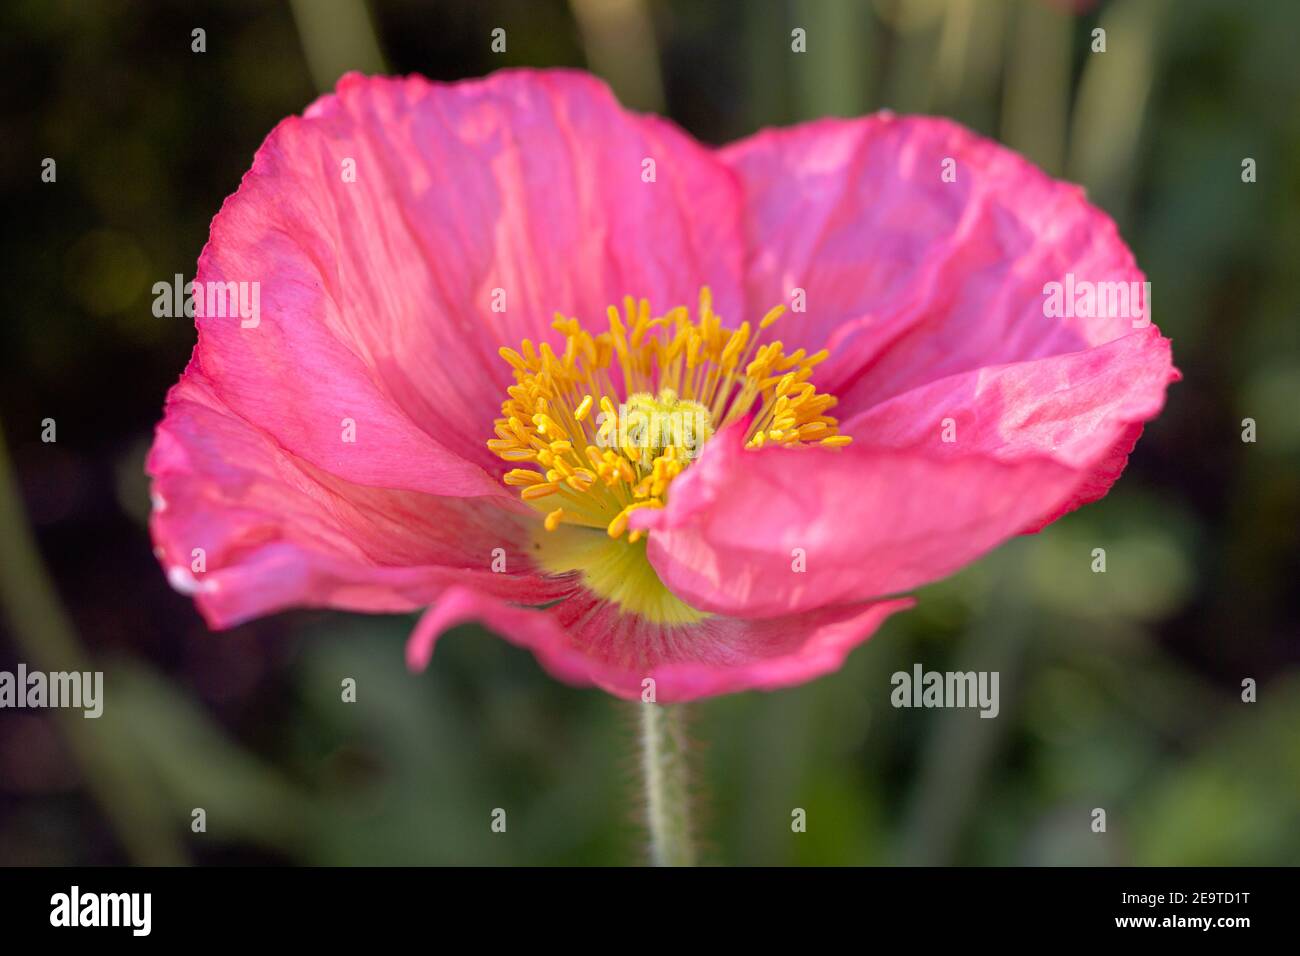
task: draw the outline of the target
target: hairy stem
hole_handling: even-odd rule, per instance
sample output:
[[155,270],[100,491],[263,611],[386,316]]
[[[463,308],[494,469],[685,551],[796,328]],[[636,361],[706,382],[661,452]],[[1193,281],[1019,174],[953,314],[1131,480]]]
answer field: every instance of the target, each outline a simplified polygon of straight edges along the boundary
[[692,866],[695,862],[695,852],[690,832],[688,780],[684,723],[684,705],[661,705],[653,703],[641,703],[641,721],[642,763],[650,840],[651,861],[657,866]]

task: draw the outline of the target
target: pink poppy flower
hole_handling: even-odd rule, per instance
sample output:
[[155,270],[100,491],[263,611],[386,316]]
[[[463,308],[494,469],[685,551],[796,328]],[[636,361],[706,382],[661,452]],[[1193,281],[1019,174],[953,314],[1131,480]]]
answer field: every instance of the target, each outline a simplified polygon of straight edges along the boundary
[[[424,667],[444,630],[474,620],[531,651],[556,678],[635,698],[651,677],[660,702],[794,684],[832,671],[890,615],[914,603],[900,594],[951,573],[1012,536],[1033,531],[1107,491],[1175,378],[1169,343],[1152,324],[1095,305],[1144,279],[1113,223],[1074,186],[1052,180],[1017,155],[946,120],[884,114],[766,131],[719,150],[700,145],[664,119],[625,112],[602,83],[579,72],[520,70],[457,84],[355,76],[272,132],[215,220],[195,278],[199,292],[257,282],[261,314],[251,323],[202,307],[194,356],[169,397],[148,463],[156,500],[151,529],[163,566],[215,629],[296,605],[395,613],[427,608],[407,647],[411,666]],[[1044,294],[1050,283],[1066,283],[1064,298]]]

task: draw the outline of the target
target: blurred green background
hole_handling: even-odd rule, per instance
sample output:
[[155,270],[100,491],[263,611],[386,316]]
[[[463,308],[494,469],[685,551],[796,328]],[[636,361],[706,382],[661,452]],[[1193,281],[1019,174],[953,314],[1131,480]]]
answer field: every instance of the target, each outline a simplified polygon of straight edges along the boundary
[[[1300,481],[1300,67],[1300,5],[1291,0],[823,0],[704,3],[687,0],[295,0],[291,3],[8,0],[0,16],[8,81],[0,86],[6,316],[0,327],[0,426],[10,461],[0,466],[0,668],[104,669],[109,703],[100,721],[46,711],[0,711],[0,864],[151,862],[444,863],[622,863],[643,860],[632,706],[549,680],[526,653],[468,627],[444,640],[428,673],[408,674],[401,649],[414,618],[297,612],[209,635],[187,599],[170,591],[150,551],[142,462],[167,389],[182,371],[195,337],[189,321],[153,317],[151,284],[193,272],[210,220],[278,119],[300,111],[348,67],[458,80],[512,65],[584,66],[606,77],[627,104],[666,113],[706,143],[723,143],[765,126],[884,108],[949,115],[1023,152],[1053,174],[1077,181],[1115,218],[1153,284],[1156,317],[1184,374],[1110,497],[922,592],[918,609],[893,619],[835,675],[789,691],[712,699],[693,708],[695,779],[707,863],[1284,864],[1300,862]],[[913,666],[1001,671],[1001,715],[890,708],[890,674]],[[1093,547],[1107,548],[1107,574],[1089,572]],[[57,158],[57,184],[40,182],[42,158]],[[340,703],[342,678],[358,680],[357,703]],[[807,29],[808,53],[790,52],[792,28]],[[41,443],[42,419],[57,420],[58,443]],[[1258,681],[1258,703],[1241,702],[1242,679]],[[792,809],[807,810],[807,833],[791,833]],[[488,827],[496,807],[509,814],[505,835]],[[1107,833],[1090,830],[1095,807],[1107,809]],[[1244,417],[1257,421],[1258,442],[1240,440]],[[193,28],[206,30],[206,53],[190,52]],[[207,832],[190,832],[194,807],[206,810]],[[507,30],[507,52],[490,50],[495,27]],[[1258,182],[1242,183],[1245,157],[1256,160]],[[1106,30],[1106,53],[1090,52],[1096,28]]]

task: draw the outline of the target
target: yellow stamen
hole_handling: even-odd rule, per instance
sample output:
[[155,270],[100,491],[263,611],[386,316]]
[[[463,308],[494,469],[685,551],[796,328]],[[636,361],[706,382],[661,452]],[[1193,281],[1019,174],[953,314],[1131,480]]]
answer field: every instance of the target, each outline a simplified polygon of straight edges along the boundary
[[[505,472],[504,482],[545,515],[537,560],[549,571],[582,570],[587,584],[607,598],[661,622],[684,623],[703,617],[663,589],[645,558],[645,530],[628,528],[633,511],[666,505],[675,479],[692,464],[714,432],[748,418],[744,447],[757,450],[769,445],[843,447],[851,442],[828,413],[837,400],[819,392],[809,379],[829,352],[787,351],[781,340],[759,342],[786,310],[778,304],[754,326],[725,327],[707,287],[701,289],[694,319],[685,305],[654,317],[648,301],[629,298],[607,310],[605,331],[590,332],[575,318],[557,314],[550,326],[564,339],[563,350],[523,339],[518,348],[499,349],[515,375],[486,446],[501,459],[523,465]],[[588,545],[587,536],[600,529],[606,546]]]
[[[577,319],[557,314],[551,326],[564,336],[564,349],[558,354],[550,344],[522,340],[518,349],[499,349],[516,376],[487,447],[504,460],[533,466],[509,470],[503,480],[530,502],[557,495],[571,504],[546,511],[545,528],[551,532],[563,524],[603,528],[616,540],[627,534],[630,513],[637,508],[663,506],[675,480],[693,461],[716,430],[749,417],[745,446],[756,450],[770,444],[842,447],[852,440],[838,433],[836,420],[824,413],[835,405],[835,397],[818,393],[810,380],[813,368],[829,355],[824,349],[809,356],[803,348],[787,353],[783,342],[756,340],[787,311],[781,304],[764,314],[755,331],[747,322],[729,329],[713,308],[712,292],[705,286],[700,293],[695,319],[684,305],[653,317],[647,300],[628,297],[606,311],[607,330],[591,333]],[[627,542],[639,541],[645,533],[632,530]]]
[[765,330],[777,321],[785,312],[785,305],[777,305],[766,314],[760,322],[760,330]]
[[546,482],[524,488],[521,492],[521,498],[527,501],[534,500],[554,494],[558,490],[558,486],[553,482]]
[[505,484],[513,486],[529,486],[542,483],[544,479],[538,472],[526,469],[513,469],[505,474],[504,479]]

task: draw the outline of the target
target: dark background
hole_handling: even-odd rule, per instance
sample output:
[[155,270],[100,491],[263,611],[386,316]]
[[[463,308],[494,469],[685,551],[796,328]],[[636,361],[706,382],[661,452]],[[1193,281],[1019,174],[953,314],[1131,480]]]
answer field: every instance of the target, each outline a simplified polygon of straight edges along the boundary
[[[733,863],[986,863],[1285,864],[1300,861],[1300,601],[1296,586],[1300,516],[1300,268],[1300,5],[1288,0],[1121,0],[1099,4],[1017,0],[825,0],[706,3],[681,0],[171,2],[11,0],[4,4],[0,125],[5,313],[0,325],[0,599],[0,669],[103,669],[109,705],[98,722],[54,711],[0,711],[0,864],[273,861],[312,863],[619,863],[641,859],[633,710],[601,693],[552,682],[527,654],[472,628],[444,640],[428,673],[409,675],[401,651],[413,619],[298,611],[212,635],[152,558],[142,464],[166,389],[179,377],[195,338],[191,321],[153,316],[151,285],[192,274],[210,220],[275,122],[303,108],[346,68],[460,79],[512,65],[587,67],[607,78],[628,105],[665,113],[706,143],[722,143],[768,125],[882,109],[949,115],[1023,152],[1053,174],[1080,182],[1117,221],[1153,285],[1155,315],[1184,374],[1109,497],[923,591],[917,610],[892,619],[839,673],[793,690],[708,700],[692,709],[706,860]],[[928,668],[1001,671],[1001,716],[891,708],[889,675],[918,661]],[[808,53],[790,53],[791,28],[808,30]],[[340,703],[342,678],[358,680],[358,702]],[[489,832],[495,807],[508,810],[508,833]],[[808,833],[790,833],[794,807],[808,811]],[[1107,549],[1107,574],[1089,571],[1094,547]],[[1258,703],[1241,702],[1242,679],[1258,681]],[[490,52],[493,28],[507,30],[507,53]],[[1091,832],[1093,807],[1107,810],[1107,833]],[[57,182],[40,181],[43,158],[57,159]],[[1258,182],[1242,183],[1243,158],[1257,160]],[[1107,52],[1089,52],[1095,27],[1106,29]],[[190,832],[194,807],[207,811],[207,832]],[[57,421],[57,443],[40,441],[44,418]],[[191,52],[193,28],[206,30],[206,53]],[[1257,422],[1258,441],[1242,442],[1242,419]]]

